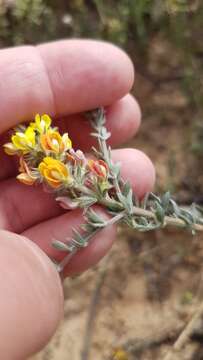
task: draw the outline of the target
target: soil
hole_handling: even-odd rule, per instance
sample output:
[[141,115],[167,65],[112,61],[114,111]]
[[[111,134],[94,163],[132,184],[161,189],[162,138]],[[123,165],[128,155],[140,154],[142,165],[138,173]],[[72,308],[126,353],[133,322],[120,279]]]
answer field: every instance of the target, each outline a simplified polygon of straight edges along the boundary
[[[97,267],[73,279],[67,279],[64,284],[65,298],[65,314],[63,322],[50,343],[41,353],[34,357],[35,360],[132,360],[161,360],[180,334],[182,329],[199,303],[203,294],[202,280],[203,272],[203,235],[193,236],[188,232],[180,232],[175,229],[169,229],[142,234],[133,232],[127,229],[119,229],[118,238],[111,251],[107,265],[104,259]],[[169,43],[161,38],[154,38],[151,43],[148,53],[148,65],[142,66],[142,57],[138,55],[135,61],[137,72],[134,92],[140,103],[143,111],[143,121],[139,134],[127,146],[137,147],[147,153],[154,162],[157,173],[157,191],[171,190],[176,193],[176,199],[181,203],[186,204],[195,200],[201,202],[203,193],[203,174],[201,170],[201,158],[192,153],[192,142],[195,112],[182,86],[181,69],[178,56]],[[90,303],[97,290],[97,304],[94,314],[88,356],[84,354],[84,341],[87,346],[87,320],[91,308]],[[203,355],[197,351],[194,360],[203,359]],[[126,351],[121,358],[121,352],[114,356],[116,349]],[[193,349],[188,349],[188,356]]]

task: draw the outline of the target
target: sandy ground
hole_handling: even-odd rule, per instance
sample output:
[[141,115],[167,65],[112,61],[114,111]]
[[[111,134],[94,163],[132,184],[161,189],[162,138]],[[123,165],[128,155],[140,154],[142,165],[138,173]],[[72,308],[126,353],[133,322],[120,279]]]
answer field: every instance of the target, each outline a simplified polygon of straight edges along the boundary
[[[91,299],[97,287],[101,271],[106,266],[106,274],[94,315],[95,319],[91,339],[90,352],[87,359],[108,360],[113,359],[114,349],[120,348],[129,349],[129,359],[136,359],[132,352],[133,346],[139,342],[145,343],[147,339],[154,342],[166,333],[166,338],[161,339],[159,346],[151,346],[143,345],[144,349],[139,354],[138,359],[162,359],[163,354],[168,350],[169,346],[176,339],[169,340],[169,334],[178,335],[182,326],[186,323],[198,302],[202,293],[201,284],[201,264],[203,257],[203,246],[200,241],[203,237],[195,240],[192,245],[188,235],[181,236],[175,238],[173,232],[150,237],[144,242],[144,237],[138,238],[129,233],[129,240],[125,241],[121,236],[112,249],[107,266],[104,260],[97,269],[89,271],[77,278],[67,280],[64,285],[66,299],[65,304],[65,314],[64,319],[57,333],[44,351],[36,356],[34,360],[69,360],[83,360],[82,353],[86,331],[87,318],[90,310]],[[198,260],[195,254],[198,250]]]

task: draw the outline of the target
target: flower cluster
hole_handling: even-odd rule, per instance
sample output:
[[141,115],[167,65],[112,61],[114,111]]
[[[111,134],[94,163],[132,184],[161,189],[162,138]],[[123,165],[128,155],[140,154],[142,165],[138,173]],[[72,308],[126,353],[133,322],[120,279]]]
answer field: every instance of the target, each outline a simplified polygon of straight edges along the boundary
[[104,191],[108,186],[108,167],[105,161],[94,159],[87,159],[82,151],[73,149],[71,140],[68,133],[61,135],[56,127],[53,127],[51,118],[45,114],[41,116],[38,113],[35,117],[35,121],[30,123],[27,127],[22,125],[17,128],[11,138],[11,142],[4,145],[5,152],[9,155],[17,155],[19,158],[19,170],[20,174],[16,177],[19,181],[27,185],[32,185],[36,182],[43,183],[53,190],[59,192],[59,194],[66,194],[66,201],[61,204],[65,208],[70,202],[69,195],[72,200],[76,200],[82,193],[86,194],[96,190]]

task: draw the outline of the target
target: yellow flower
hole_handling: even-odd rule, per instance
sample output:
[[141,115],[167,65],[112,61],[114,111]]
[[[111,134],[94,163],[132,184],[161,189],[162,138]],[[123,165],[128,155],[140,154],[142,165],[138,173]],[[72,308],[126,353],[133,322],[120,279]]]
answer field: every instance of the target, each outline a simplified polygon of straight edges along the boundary
[[23,158],[21,156],[20,160],[20,164],[19,171],[21,172],[17,177],[18,180],[23,183],[27,185],[33,185],[36,180],[36,177],[33,176],[27,164]]
[[41,117],[39,114],[36,114],[35,118],[35,122],[32,122],[30,125],[33,129],[38,131],[41,134],[46,132],[49,128],[51,124],[51,119],[47,114],[43,114]]
[[41,163],[39,164],[38,169],[40,173],[51,187],[56,188],[60,187],[63,183],[66,184],[70,185],[72,182],[72,178],[69,171],[68,167],[65,166],[61,161],[54,159],[50,157],[45,157]]
[[40,142],[41,146],[44,151],[52,151],[58,154],[63,152],[63,151],[71,149],[72,143],[69,137],[68,138],[68,134],[64,134],[62,137],[59,133],[59,132],[51,130],[48,130],[47,133],[43,134],[41,134],[40,138]]
[[43,134],[41,134],[40,139],[40,143],[42,148],[45,152],[48,151],[52,151],[56,153],[60,153],[63,151],[64,147],[61,136],[57,131],[53,131],[49,130],[47,133]]
[[65,149],[64,147],[65,152],[66,150],[70,150],[72,147],[72,142],[68,135],[68,133],[64,133],[62,137],[62,139]]
[[[29,126],[25,131],[26,132],[16,132],[16,134],[12,136],[11,141],[12,139],[13,149],[14,149],[22,151],[24,154],[30,152],[30,150],[34,148],[36,143],[35,138],[35,133],[32,127]],[[7,149],[8,151],[8,146]],[[10,150],[12,151],[11,148]]]

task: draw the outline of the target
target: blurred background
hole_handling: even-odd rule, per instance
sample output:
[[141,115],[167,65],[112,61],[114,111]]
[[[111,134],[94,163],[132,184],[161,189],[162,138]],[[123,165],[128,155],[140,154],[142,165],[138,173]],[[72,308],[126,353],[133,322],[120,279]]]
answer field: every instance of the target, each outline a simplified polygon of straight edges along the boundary
[[[168,189],[175,194],[175,199],[180,203],[186,205],[194,201],[203,204],[203,173],[202,169],[203,145],[203,0],[197,0],[60,0],[56,1],[30,0],[0,0],[0,48],[23,44],[31,44],[63,38],[75,37],[101,39],[110,41],[126,50],[133,60],[136,71],[136,79],[133,91],[140,103],[143,115],[143,122],[138,136],[125,145],[139,148],[148,154],[155,164],[157,175],[156,191],[162,192]],[[119,229],[118,239],[109,256],[95,269],[89,271],[79,277],[67,280],[64,286],[66,299],[65,304],[65,319],[56,335],[44,351],[36,356],[35,360],[113,360],[160,360],[174,342],[193,310],[201,300],[203,295],[202,283],[203,237],[199,235],[193,239],[190,234],[172,229],[144,234],[138,234],[126,229]],[[197,347],[194,360],[203,359],[202,349]]]

